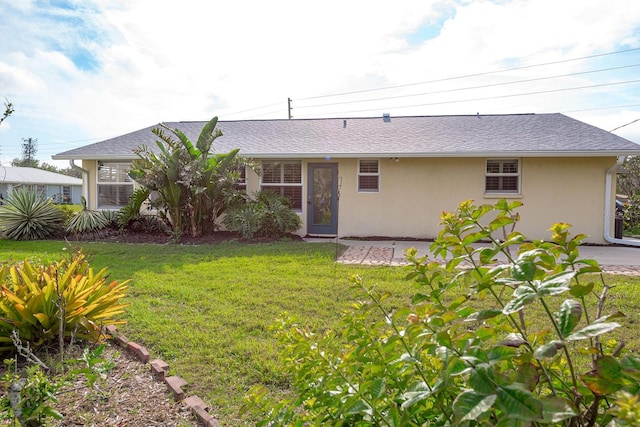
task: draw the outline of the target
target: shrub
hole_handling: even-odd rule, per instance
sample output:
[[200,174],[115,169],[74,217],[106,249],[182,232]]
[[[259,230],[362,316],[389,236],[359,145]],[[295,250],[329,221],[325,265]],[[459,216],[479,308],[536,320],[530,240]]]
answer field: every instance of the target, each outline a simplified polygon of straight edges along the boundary
[[48,238],[61,232],[64,219],[63,213],[56,205],[42,196],[38,196],[35,192],[27,190],[21,189],[11,193],[5,204],[0,206],[0,232],[4,238],[15,240],[36,240]]
[[118,211],[117,218],[119,226],[122,229],[126,228],[131,223],[140,219],[142,215],[140,211],[145,201],[147,201],[149,197],[149,190],[145,188],[138,188],[129,196],[128,204],[124,206]]
[[82,209],[70,218],[66,223],[66,233],[76,234],[95,233],[109,226],[109,221],[105,216],[102,211],[96,211],[87,209],[86,204],[86,200],[82,196]]
[[104,336],[102,326],[125,323],[114,318],[123,312],[126,305],[119,302],[126,294],[128,281],[120,283],[116,281],[107,282],[107,268],[95,272],[90,267],[84,254],[79,251],[68,259],[44,266],[35,265],[28,261],[12,264],[0,264],[0,351],[11,349],[11,332],[17,330],[20,337],[30,343],[34,348],[63,335],[100,342]]
[[63,223],[67,223],[77,212],[74,208],[73,205],[66,205],[56,204],[57,208],[62,212],[63,216]]
[[[248,407],[263,415],[258,426],[329,425],[358,426],[370,425],[389,426],[429,425],[498,426],[551,424],[571,426],[622,425],[635,418],[635,407],[640,391],[640,359],[622,353],[622,345],[607,347],[599,338],[620,325],[612,321],[622,314],[604,315],[603,308],[609,287],[602,279],[599,285],[583,281],[585,274],[601,271],[595,261],[580,259],[578,248],[585,235],[570,237],[568,224],[554,224],[551,241],[526,242],[524,235],[511,230],[501,242],[493,235],[516,224],[520,202],[500,201],[494,206],[477,206],[464,201],[455,213],[442,214],[443,229],[430,248],[433,255],[447,260],[442,262],[418,256],[414,248],[406,253],[411,266],[407,276],[418,288],[410,306],[393,311],[383,303],[389,295],[368,288],[361,277],[352,277],[352,283],[363,290],[367,300],[356,304],[336,327],[318,336],[290,320],[282,321],[276,330],[281,341],[283,361],[292,374],[295,399],[271,402],[264,387],[255,387],[248,396]],[[451,291],[464,285],[463,293]],[[489,245],[473,245],[487,239]],[[507,262],[495,261],[499,255]]]
[[104,216],[108,223],[107,227],[112,229],[116,229],[119,228],[119,211],[115,210],[112,210],[105,209],[101,210],[102,215]]
[[12,360],[6,360],[7,370],[1,379],[5,387],[4,395],[0,397],[0,420],[19,421],[21,426],[46,426],[49,418],[62,419],[63,417],[50,403],[56,404],[57,400],[55,395],[64,384],[52,382],[39,366],[30,366],[25,377],[21,377],[16,373],[10,372]]
[[636,194],[632,194],[625,205],[623,217],[625,230],[631,232],[631,234],[640,234],[640,193]]
[[254,199],[248,199],[245,203],[236,205],[228,209],[224,221],[225,226],[230,230],[239,232],[243,238],[250,239],[256,236],[269,237],[278,237],[296,231],[301,225],[300,217],[291,209],[289,199],[269,191],[261,191],[254,194]]

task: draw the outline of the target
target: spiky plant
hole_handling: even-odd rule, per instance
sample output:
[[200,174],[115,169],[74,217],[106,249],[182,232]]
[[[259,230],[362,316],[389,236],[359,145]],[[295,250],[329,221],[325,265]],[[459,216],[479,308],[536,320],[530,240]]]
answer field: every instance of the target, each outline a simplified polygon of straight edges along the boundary
[[78,234],[95,232],[104,229],[109,225],[109,221],[105,216],[102,211],[96,211],[87,209],[86,200],[83,196],[81,199],[82,209],[73,216],[66,224],[66,229],[67,233]]
[[62,227],[64,219],[63,213],[57,207],[54,203],[42,196],[37,194],[33,191],[24,189],[19,189],[11,193],[4,205],[0,206],[0,235],[4,238],[14,240],[38,240],[48,238],[62,231]]
[[124,206],[118,211],[117,220],[119,227],[122,229],[126,228],[129,224],[140,219],[142,215],[141,210],[144,203],[148,200],[150,192],[147,188],[142,187],[137,189],[130,195],[128,204]]

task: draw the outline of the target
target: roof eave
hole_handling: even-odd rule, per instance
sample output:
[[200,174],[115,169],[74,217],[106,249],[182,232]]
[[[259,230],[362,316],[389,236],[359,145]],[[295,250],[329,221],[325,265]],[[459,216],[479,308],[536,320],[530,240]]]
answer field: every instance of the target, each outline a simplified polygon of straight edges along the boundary
[[[387,157],[410,158],[447,158],[458,157],[462,158],[479,157],[610,157],[640,155],[640,148],[636,150],[603,150],[581,151],[503,151],[461,152],[418,152],[414,153],[398,152],[372,153],[249,153],[239,152],[243,157],[252,158],[277,159],[317,158],[322,159],[332,158],[336,159],[343,158],[372,158]],[[132,161],[138,157],[134,155],[124,155],[93,155],[89,156],[69,155],[53,155],[52,160],[83,160],[106,161]]]

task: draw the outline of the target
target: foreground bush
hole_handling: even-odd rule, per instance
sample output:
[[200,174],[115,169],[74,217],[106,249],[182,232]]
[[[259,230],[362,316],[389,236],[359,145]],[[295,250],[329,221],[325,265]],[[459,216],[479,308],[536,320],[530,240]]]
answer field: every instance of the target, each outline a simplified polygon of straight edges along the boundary
[[60,337],[72,337],[94,341],[100,341],[103,337],[102,326],[124,323],[115,317],[123,312],[125,307],[120,301],[126,295],[128,281],[120,283],[116,281],[107,282],[107,272],[106,268],[96,272],[91,268],[84,254],[78,252],[69,259],[43,266],[27,261],[11,264],[0,264],[0,352],[13,349],[11,335],[14,330],[33,348]]
[[0,237],[15,240],[39,240],[48,238],[62,231],[64,216],[63,212],[51,201],[41,196],[37,195],[34,191],[19,189],[11,193],[4,205],[0,205]]
[[[537,241],[526,243],[523,234],[505,231],[500,241],[495,236],[516,224],[520,202],[499,201],[495,206],[475,206],[466,201],[455,212],[442,214],[443,229],[431,247],[433,255],[447,260],[444,264],[425,257],[418,258],[415,249],[407,252],[412,271],[406,276],[419,288],[408,308],[390,311],[384,302],[388,295],[368,288],[360,277],[352,277],[352,283],[362,289],[367,300],[354,306],[337,327],[319,335],[287,319],[278,326],[283,361],[293,377],[294,399],[272,402],[265,387],[255,387],[248,396],[248,408],[262,416],[258,426],[301,426],[305,425],[378,426],[526,426],[546,424],[573,426],[637,426],[640,418],[640,359],[623,353],[623,344],[602,343],[601,336],[620,326],[611,320],[621,317],[621,313],[604,314],[604,305],[610,286],[601,279],[597,285],[584,279],[584,274],[600,272],[596,261],[579,259],[578,247],[585,235],[570,238],[567,224],[554,224],[551,242]],[[464,285],[466,290],[462,295],[451,290]],[[490,245],[471,245],[480,241],[490,241]]]

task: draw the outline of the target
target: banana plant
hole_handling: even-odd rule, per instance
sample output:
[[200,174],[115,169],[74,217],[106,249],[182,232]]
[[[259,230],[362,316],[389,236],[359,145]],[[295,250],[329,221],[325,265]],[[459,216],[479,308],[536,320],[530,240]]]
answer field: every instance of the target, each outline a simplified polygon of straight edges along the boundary
[[157,154],[144,146],[135,151],[139,158],[134,161],[129,176],[158,197],[151,203],[170,221],[175,238],[185,233],[195,237],[216,229],[216,221],[226,208],[230,193],[234,193],[239,177],[236,170],[247,162],[238,155],[240,149],[234,149],[228,153],[214,154],[212,150],[215,139],[222,136],[222,132],[217,128],[218,117],[213,117],[203,128],[195,144],[179,129],[173,129],[163,124],[151,131],[160,139],[156,143],[159,150]]

